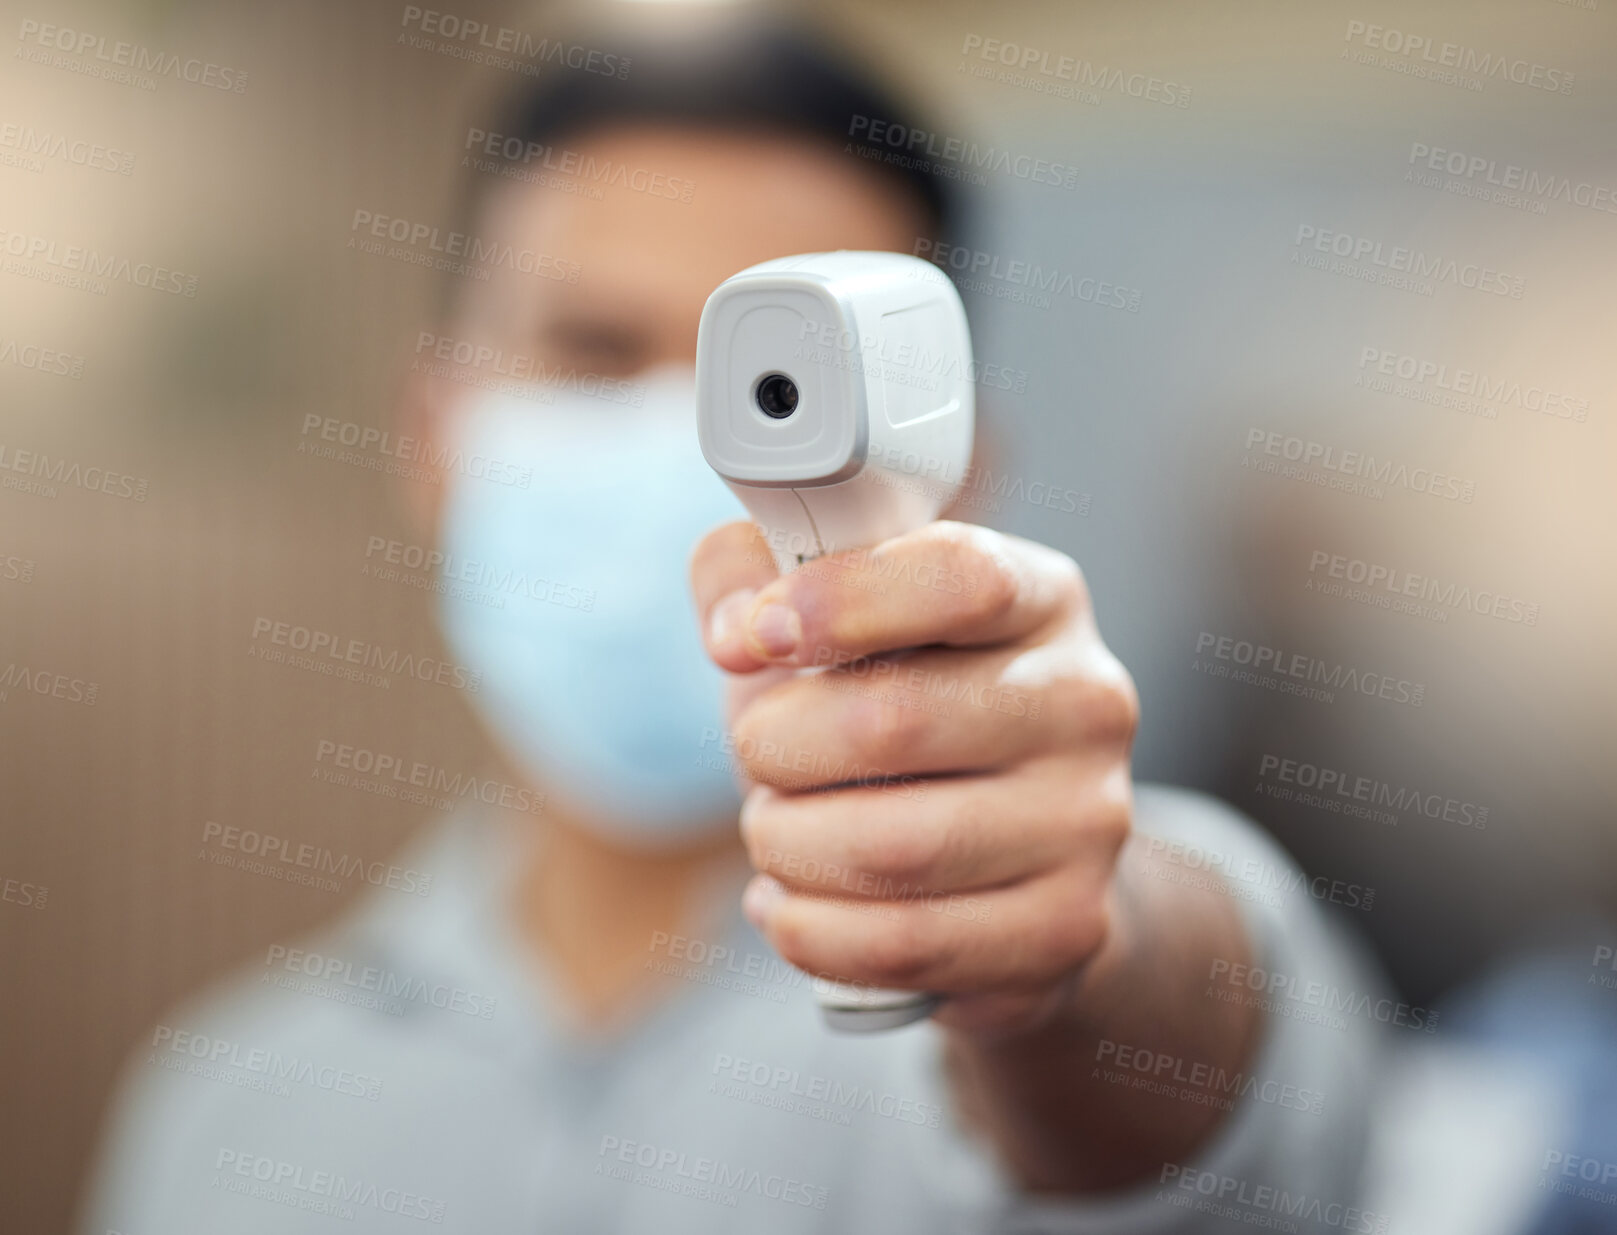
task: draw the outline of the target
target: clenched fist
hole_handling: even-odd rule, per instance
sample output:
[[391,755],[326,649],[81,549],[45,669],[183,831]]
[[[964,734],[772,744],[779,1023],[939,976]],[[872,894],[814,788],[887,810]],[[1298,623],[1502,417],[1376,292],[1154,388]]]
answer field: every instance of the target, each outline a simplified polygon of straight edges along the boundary
[[1114,869],[1131,825],[1130,751],[1139,707],[1131,679],[1100,638],[1082,575],[1071,558],[1038,544],[971,525],[941,521],[867,549],[826,556],[780,577],[757,528],[739,521],[711,532],[694,551],[691,576],[710,656],[733,675],[731,722],[738,768],[750,783],[740,823],[756,875],[744,894],[747,913],[785,960],[815,975],[868,985],[940,992],[948,997],[936,1019],[963,1031],[1037,1026],[1063,1006],[1109,935]]

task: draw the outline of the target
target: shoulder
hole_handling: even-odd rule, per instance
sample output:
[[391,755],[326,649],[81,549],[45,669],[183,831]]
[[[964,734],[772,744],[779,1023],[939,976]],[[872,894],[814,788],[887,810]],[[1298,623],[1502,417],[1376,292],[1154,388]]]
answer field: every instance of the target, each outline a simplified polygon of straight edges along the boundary
[[[98,1162],[89,1193],[86,1231],[188,1230],[205,1214],[234,1229],[253,1229],[251,1222],[199,1207],[198,1192],[223,1190],[213,1180],[227,1177],[248,1143],[272,1133],[274,1125],[293,1125],[309,1118],[345,1090],[365,1091],[371,1080],[358,1062],[367,1056],[374,1031],[361,1009],[311,997],[275,983],[276,970],[267,959],[247,963],[223,980],[165,1011],[127,1055],[103,1131]],[[315,935],[310,944],[330,950],[345,946],[342,931]]]
[[[84,1231],[285,1230],[329,1220],[333,1203],[328,1188],[394,1205],[412,1181],[396,1179],[411,1130],[455,1119],[498,1094],[517,1017],[493,1015],[514,996],[501,975],[467,969],[462,962],[480,952],[465,907],[476,895],[475,879],[435,884],[430,899],[372,890],[345,917],[296,941],[273,944],[201,993],[170,1008],[145,1032],[127,1059],[106,1121],[86,1203]],[[426,869],[440,870],[454,855],[439,850]]]

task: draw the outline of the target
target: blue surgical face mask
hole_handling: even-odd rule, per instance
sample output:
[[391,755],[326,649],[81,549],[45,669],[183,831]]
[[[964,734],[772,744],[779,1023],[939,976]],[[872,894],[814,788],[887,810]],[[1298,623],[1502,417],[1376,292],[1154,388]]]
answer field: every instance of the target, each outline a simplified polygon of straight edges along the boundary
[[739,800],[725,754],[722,674],[705,655],[687,584],[692,547],[713,526],[746,515],[742,506],[705,463],[696,437],[694,371],[665,368],[643,380],[643,404],[631,406],[575,392],[562,392],[548,405],[540,389],[481,396],[458,414],[456,440],[464,462],[448,482],[439,613],[456,659],[483,675],[476,702],[503,748],[555,798],[619,841],[642,847],[674,847],[732,819]]

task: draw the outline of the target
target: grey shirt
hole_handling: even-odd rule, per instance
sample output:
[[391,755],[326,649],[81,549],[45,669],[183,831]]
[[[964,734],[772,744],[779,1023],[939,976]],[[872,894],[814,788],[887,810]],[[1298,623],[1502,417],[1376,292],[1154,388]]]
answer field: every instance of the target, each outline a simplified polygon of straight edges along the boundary
[[[734,888],[712,898],[724,915],[698,934],[648,939],[646,965],[664,974],[663,996],[617,1033],[572,1024],[551,978],[515,937],[502,906],[533,824],[470,816],[451,820],[420,839],[397,863],[431,877],[426,889],[372,888],[343,920],[302,943],[271,948],[262,962],[162,1020],[131,1058],[81,1228],[96,1235],[451,1230],[487,1235],[559,1231],[745,1232],[1180,1231],[1287,1229],[1354,1232],[1392,1228],[1371,1205],[1409,1205],[1405,1190],[1367,1174],[1383,1150],[1372,1123],[1390,1041],[1412,1030],[1395,1024],[1373,976],[1322,911],[1331,894],[1303,882],[1283,853],[1233,811],[1177,791],[1141,787],[1137,826],[1163,843],[1173,878],[1202,879],[1211,863],[1242,904],[1265,976],[1210,974],[1208,998],[1261,998],[1267,1029],[1258,1055],[1243,1074],[1216,1074],[1194,1059],[1164,1059],[1130,1043],[1102,1044],[1093,1065],[1112,1084],[1168,1088],[1188,1104],[1227,1103],[1230,1114],[1195,1162],[1174,1163],[1128,1194],[1073,1203],[1021,1196],[983,1145],[957,1123],[941,1062],[941,1033],[929,1024],[872,1036],[838,1036],[822,1027],[807,980],[780,962],[735,909]],[[1325,1016],[1319,990],[1354,996],[1347,1011]]]

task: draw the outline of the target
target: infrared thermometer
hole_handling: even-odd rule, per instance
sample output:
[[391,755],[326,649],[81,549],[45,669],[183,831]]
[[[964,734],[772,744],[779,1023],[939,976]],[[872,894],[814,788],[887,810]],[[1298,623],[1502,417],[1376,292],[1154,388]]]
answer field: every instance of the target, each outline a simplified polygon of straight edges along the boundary
[[[842,251],[786,257],[750,267],[725,280],[706,301],[699,325],[696,375],[699,439],[706,460],[751,512],[783,574],[824,554],[870,546],[931,522],[946,507],[966,478],[973,446],[975,410],[971,342],[963,305],[950,279],[931,262],[898,253]],[[888,990],[817,980],[814,988],[826,1021],[834,1029],[860,1033],[897,1027],[930,1016],[940,999],[924,992]]]

